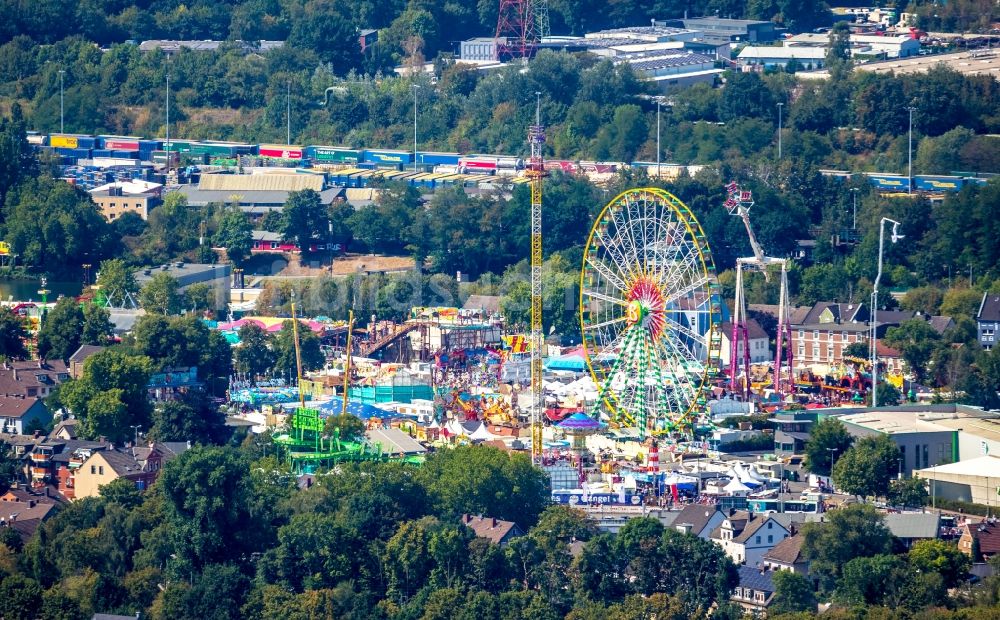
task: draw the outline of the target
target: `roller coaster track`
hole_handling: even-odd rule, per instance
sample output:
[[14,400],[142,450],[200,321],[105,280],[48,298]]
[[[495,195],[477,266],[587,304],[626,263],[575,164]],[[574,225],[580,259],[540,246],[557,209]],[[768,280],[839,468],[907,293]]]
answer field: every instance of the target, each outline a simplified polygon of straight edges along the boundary
[[366,344],[360,347],[360,355],[364,357],[369,357],[407,334],[419,328],[419,324],[413,323],[408,323],[400,326],[375,341]]

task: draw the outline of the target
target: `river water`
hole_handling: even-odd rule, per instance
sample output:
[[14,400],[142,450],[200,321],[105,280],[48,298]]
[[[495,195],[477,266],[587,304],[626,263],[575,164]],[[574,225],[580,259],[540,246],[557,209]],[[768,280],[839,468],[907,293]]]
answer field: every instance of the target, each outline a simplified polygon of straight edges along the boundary
[[[37,292],[41,287],[41,280],[36,280],[0,278],[0,300],[5,301],[11,299],[15,301],[41,301],[41,295]],[[46,288],[50,291],[48,297],[49,301],[54,301],[59,295],[72,296],[80,295],[82,288],[82,281],[47,281]]]

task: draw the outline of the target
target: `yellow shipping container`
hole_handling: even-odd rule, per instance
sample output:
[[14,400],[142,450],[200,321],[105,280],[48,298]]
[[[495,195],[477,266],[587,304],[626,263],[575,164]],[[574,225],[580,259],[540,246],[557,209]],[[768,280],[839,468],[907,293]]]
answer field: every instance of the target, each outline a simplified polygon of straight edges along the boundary
[[77,137],[67,136],[53,136],[50,137],[50,146],[57,148],[78,148],[78,141]]

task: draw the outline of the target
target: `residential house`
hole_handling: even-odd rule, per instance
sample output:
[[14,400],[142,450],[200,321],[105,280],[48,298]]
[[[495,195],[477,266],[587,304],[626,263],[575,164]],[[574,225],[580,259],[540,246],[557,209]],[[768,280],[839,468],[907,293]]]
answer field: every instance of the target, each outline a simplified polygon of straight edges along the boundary
[[983,296],[976,318],[977,324],[977,332],[980,344],[987,351],[991,350],[994,344],[1000,336],[1000,295],[994,293],[986,292]]
[[747,566],[740,566],[738,570],[739,578],[739,583],[731,596],[731,600],[739,605],[749,614],[755,616],[764,616],[773,599],[775,592],[775,588],[772,578],[772,572]]
[[678,513],[672,524],[674,528],[683,533],[690,534],[698,537],[707,540],[715,529],[721,525],[724,520],[736,512],[725,510],[717,504],[702,505],[698,504],[687,505]]
[[0,503],[0,527],[9,527],[15,530],[25,542],[30,539],[40,525],[57,510],[57,504],[53,502],[45,502],[34,499],[28,499],[27,501],[2,499]]
[[42,359],[27,361],[7,361],[0,368],[0,395],[13,396],[21,396],[27,398],[45,398],[62,382],[70,378],[67,366],[64,362],[56,360],[51,361]]
[[59,439],[70,440],[74,440],[78,438],[77,430],[80,421],[73,418],[69,418],[58,422],[48,437]]
[[762,559],[764,568],[774,571],[783,570],[803,575],[808,574],[809,562],[802,554],[802,545],[805,537],[800,534],[793,533],[792,535],[778,542],[775,546],[765,553]]
[[940,531],[940,514],[927,512],[929,513],[891,513],[884,515],[885,524],[890,531],[906,548],[910,548],[914,543],[920,540],[930,540],[938,538]]
[[0,395],[0,422],[4,433],[25,434],[37,429],[43,429],[51,421],[53,416],[42,400],[36,397],[10,396]]
[[962,533],[958,545],[959,550],[970,556],[973,562],[987,561],[1000,553],[1000,527],[994,517],[978,523],[966,524],[962,529]]
[[805,444],[808,441],[812,425],[817,422],[817,413],[809,411],[795,411],[778,413],[769,420],[777,425],[774,435],[775,439],[774,453],[780,457],[803,453]]
[[95,345],[81,345],[70,357],[68,361],[69,371],[71,378],[78,379],[82,376],[83,370],[83,366],[86,360],[93,355],[103,350],[106,347]]
[[[756,320],[750,319],[746,322],[747,334],[747,340],[750,362],[754,364],[771,362],[774,358],[770,346],[770,340],[768,335]],[[733,323],[729,322],[721,323],[721,329],[722,345],[720,359],[722,366],[727,368],[731,361],[732,355]],[[741,338],[737,338],[737,363],[742,363],[744,356],[744,343]]]
[[75,498],[100,496],[100,487],[120,478],[125,478],[133,482],[138,490],[144,490],[154,483],[165,462],[176,455],[173,451],[164,449],[159,444],[118,450],[112,449],[94,452],[75,472]]
[[499,520],[492,517],[475,516],[468,514],[462,514],[461,523],[473,530],[476,536],[487,539],[500,546],[506,546],[513,539],[525,534],[515,522]]
[[790,536],[789,530],[767,514],[757,515],[740,511],[725,519],[711,534],[710,538],[723,549],[730,558],[736,563],[758,568],[763,566],[763,556],[779,542]]
[[832,302],[818,302],[812,306],[800,322],[791,323],[793,350],[797,367],[809,366],[820,372],[824,372],[843,363],[843,357],[848,346],[857,342],[867,342],[869,337],[869,313],[867,307],[862,304],[844,304]]

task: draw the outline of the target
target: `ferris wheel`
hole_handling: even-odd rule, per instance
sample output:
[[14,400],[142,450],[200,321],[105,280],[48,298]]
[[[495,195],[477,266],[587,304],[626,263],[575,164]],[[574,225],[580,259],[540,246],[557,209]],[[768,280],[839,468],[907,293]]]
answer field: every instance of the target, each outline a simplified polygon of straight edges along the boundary
[[703,231],[691,211],[673,195],[658,189],[634,189],[623,192],[606,205],[591,230],[583,258],[580,311],[585,357],[599,393],[596,413],[605,413],[614,424],[638,428],[640,435],[688,431],[705,406],[704,392],[717,371],[721,342],[721,298],[712,255]]

